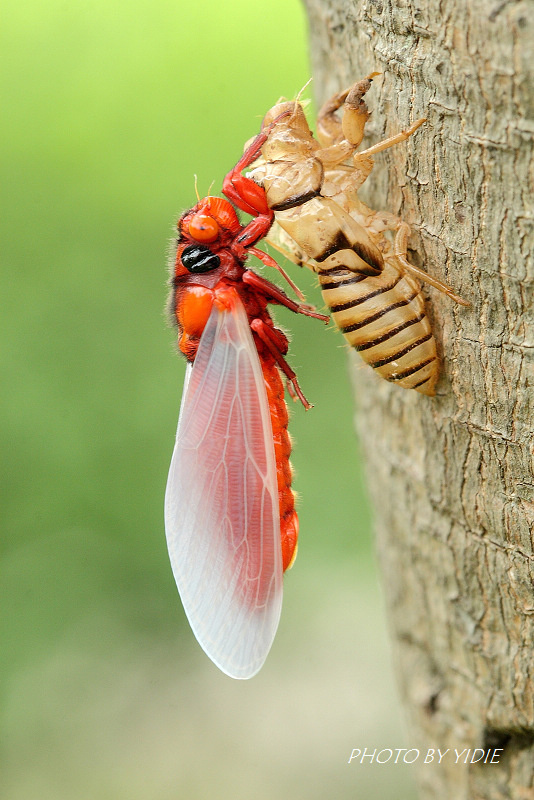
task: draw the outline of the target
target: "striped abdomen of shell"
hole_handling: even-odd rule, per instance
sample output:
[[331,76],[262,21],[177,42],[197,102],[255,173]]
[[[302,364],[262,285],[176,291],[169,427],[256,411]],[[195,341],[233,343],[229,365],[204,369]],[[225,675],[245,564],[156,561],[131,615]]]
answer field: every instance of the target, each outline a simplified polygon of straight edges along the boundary
[[435,393],[435,387],[439,374],[439,362],[436,350],[436,344],[426,312],[424,301],[419,284],[414,278],[402,272],[391,263],[386,262],[383,270],[378,276],[370,276],[339,269],[328,272],[319,271],[319,279],[325,301],[332,313],[334,320],[350,345],[358,351],[365,362],[375,369],[383,378],[405,388],[410,388],[432,397]]

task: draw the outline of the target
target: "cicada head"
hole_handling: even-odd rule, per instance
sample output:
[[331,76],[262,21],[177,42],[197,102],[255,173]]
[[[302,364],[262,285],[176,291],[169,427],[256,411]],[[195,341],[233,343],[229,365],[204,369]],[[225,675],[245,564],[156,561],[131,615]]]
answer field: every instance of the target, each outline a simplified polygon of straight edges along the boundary
[[[229,249],[229,245],[241,227],[236,211],[226,199],[209,196],[199,201],[194,207],[183,214],[177,225],[179,235],[178,239],[174,270],[174,279],[183,280],[189,275],[199,276],[215,271],[220,265],[227,266],[234,261]],[[201,283],[207,283],[204,278]]]
[[237,214],[230,202],[223,198],[209,196],[199,201],[196,205],[182,216],[178,223],[180,238],[204,244],[210,244],[217,243],[226,244],[228,239],[232,239],[241,227]]

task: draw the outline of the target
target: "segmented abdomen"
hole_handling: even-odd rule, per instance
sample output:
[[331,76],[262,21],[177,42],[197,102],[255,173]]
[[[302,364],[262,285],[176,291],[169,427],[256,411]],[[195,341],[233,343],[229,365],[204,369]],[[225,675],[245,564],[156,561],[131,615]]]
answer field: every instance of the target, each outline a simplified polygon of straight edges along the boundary
[[378,276],[368,276],[341,269],[318,272],[324,299],[331,311],[335,322],[349,343],[358,350],[363,359],[384,378],[406,388],[410,388],[431,396],[435,394],[435,386],[439,373],[436,345],[426,313],[423,296],[416,280],[402,272],[387,261],[383,270]]
[[262,357],[262,368],[267,394],[273,432],[279,497],[281,542],[283,565],[284,572],[290,565],[295,558],[299,524],[295,506],[294,494],[291,488],[292,476],[292,471],[289,459],[291,451],[291,442],[288,432],[288,411],[284,396],[284,386],[279,372],[274,362]]

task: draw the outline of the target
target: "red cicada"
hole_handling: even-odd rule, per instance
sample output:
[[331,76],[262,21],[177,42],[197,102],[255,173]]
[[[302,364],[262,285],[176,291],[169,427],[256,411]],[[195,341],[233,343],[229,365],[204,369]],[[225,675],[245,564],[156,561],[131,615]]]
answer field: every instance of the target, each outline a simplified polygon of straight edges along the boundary
[[[287,360],[288,338],[275,327],[267,309],[268,303],[283,305],[297,313],[329,321],[309,306],[291,300],[281,289],[244,266],[251,253],[270,266],[280,267],[255,246],[267,233],[274,219],[262,188],[240,173],[257,158],[270,130],[266,129],[252,143],[223,181],[224,198],[207,196],[179,219],[176,260],[172,282],[171,304],[173,319],[178,328],[178,345],[188,362],[175,447],[170,468],[165,501],[165,525],[171,564],[186,614],[199,644],[222,671],[235,678],[250,678],[260,670],[274,639],[281,611],[283,572],[291,565],[296,553],[298,522],[291,486],[290,443],[282,374],[287,378],[289,392],[310,407]],[[247,225],[241,225],[234,206],[253,217]]]

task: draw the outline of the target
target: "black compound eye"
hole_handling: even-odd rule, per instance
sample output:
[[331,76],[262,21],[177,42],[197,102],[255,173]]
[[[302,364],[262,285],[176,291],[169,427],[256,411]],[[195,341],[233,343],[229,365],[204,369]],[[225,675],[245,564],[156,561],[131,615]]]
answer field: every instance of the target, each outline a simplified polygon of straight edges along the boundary
[[186,247],[181,254],[181,260],[186,269],[192,273],[204,273],[216,269],[220,264],[220,260],[219,256],[213,253],[207,246],[193,244]]

